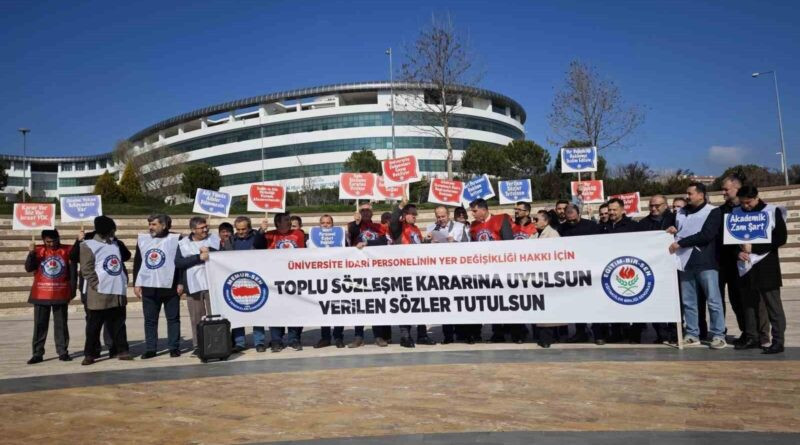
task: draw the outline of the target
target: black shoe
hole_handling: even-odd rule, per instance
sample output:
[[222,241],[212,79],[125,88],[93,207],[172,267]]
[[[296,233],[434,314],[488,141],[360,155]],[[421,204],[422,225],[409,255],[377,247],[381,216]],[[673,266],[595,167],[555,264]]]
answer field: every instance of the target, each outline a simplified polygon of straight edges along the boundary
[[156,352],[154,351],[146,351],[141,355],[140,359],[150,359],[156,357]]
[[416,343],[422,345],[436,345],[437,343],[429,337],[425,336],[426,337],[420,337],[418,338]]
[[595,339],[595,344],[598,345],[605,345],[607,340],[599,338],[601,339]]
[[520,337],[516,337],[511,340],[516,344],[523,344],[525,340],[525,339]]
[[257,345],[256,347],[256,351],[260,353],[266,352],[267,349],[265,345]]
[[336,338],[334,342],[336,348],[344,348],[345,346],[343,339],[344,338]]
[[450,344],[454,342],[453,338],[449,338],[445,337],[442,342],[443,346],[445,344]]
[[284,349],[284,345],[282,343],[274,342],[273,342],[271,346],[271,351],[272,353],[276,353],[280,352]]
[[784,346],[780,344],[776,344],[774,343],[769,346],[770,347],[763,348],[763,354],[772,354],[783,353],[784,351]]
[[472,345],[476,343],[476,339],[473,337],[467,337],[465,341],[466,344]]
[[414,348],[415,346],[414,342],[413,341],[410,337],[402,337],[400,341],[400,345],[401,347],[410,348]]
[[39,355],[33,355],[27,362],[27,364],[30,365],[39,363],[43,361],[43,357]]
[[181,356],[181,354],[180,350],[176,349],[172,349],[174,350],[170,350],[169,354],[171,358],[176,358]]
[[68,354],[70,353],[66,353],[59,355],[59,357],[58,357],[60,361],[72,361],[72,357]]
[[740,342],[734,342],[734,350],[756,349],[761,347],[758,341],[749,338],[744,341]]
[[331,340],[327,338],[321,338],[314,346],[315,349],[327,347],[331,346]]
[[245,347],[237,345],[232,348],[232,353],[240,353],[246,350],[246,347]]
[[493,343],[503,343],[505,342],[505,338],[504,335],[498,334],[493,334],[490,339],[490,342]]
[[577,333],[572,336],[567,339],[566,338],[566,343],[585,343],[589,341],[589,339],[588,335],[584,333],[582,334]]
[[551,344],[551,343],[545,341],[539,340],[537,343],[540,347],[545,348],[550,348]]
[[300,351],[304,348],[299,340],[294,340],[289,344],[289,348],[290,347],[296,351]]

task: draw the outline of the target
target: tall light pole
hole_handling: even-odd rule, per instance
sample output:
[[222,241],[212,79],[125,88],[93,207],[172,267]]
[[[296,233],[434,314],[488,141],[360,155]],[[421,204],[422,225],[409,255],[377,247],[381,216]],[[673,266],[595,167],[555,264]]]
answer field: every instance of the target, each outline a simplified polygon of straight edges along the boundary
[[27,174],[26,139],[26,135],[30,132],[30,128],[19,128],[18,131],[22,133],[23,139],[23,184],[22,197],[23,203],[26,202],[26,198]]
[[390,84],[391,106],[391,127],[392,149],[392,158],[396,158],[395,139],[395,102],[393,88],[393,74],[392,53],[392,49],[391,47],[384,52],[389,56],[389,64]]
[[784,178],[785,180],[785,185],[789,186],[788,170],[786,152],[785,148],[783,128],[778,86],[776,73],[773,69],[769,71],[759,72],[752,73],[752,77],[756,78],[763,74],[772,74],[773,76],[775,90],[778,115],[781,147]]

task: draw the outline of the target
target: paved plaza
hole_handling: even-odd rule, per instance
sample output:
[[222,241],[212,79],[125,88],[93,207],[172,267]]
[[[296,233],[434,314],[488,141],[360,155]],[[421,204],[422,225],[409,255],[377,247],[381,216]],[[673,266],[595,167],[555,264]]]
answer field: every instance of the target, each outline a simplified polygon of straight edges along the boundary
[[[783,294],[789,323],[786,354],[767,356],[756,350],[742,351],[695,348],[682,350],[662,345],[555,345],[547,351],[533,343],[419,346],[411,351],[394,344],[382,349],[371,344],[358,349],[312,348],[320,333],[315,327],[304,334],[305,350],[258,353],[252,348],[226,362],[202,364],[187,353],[179,358],[169,358],[163,337],[161,356],[147,361],[102,360],[91,366],[79,365],[83,339],[83,313],[79,307],[70,313],[71,351],[76,360],[66,363],[58,361],[48,337],[46,361],[28,366],[32,321],[24,309],[0,317],[0,435],[5,443],[300,443],[321,444],[400,443],[674,443],[800,443],[800,297],[800,288],[786,288]],[[143,319],[138,305],[131,304],[127,323],[132,352],[143,352]],[[182,317],[183,339],[191,339],[188,318]],[[438,325],[431,327],[433,338],[442,338]],[[729,312],[728,327],[736,326]],[[728,335],[739,335],[734,327]],[[163,318],[160,333],[165,337]]]

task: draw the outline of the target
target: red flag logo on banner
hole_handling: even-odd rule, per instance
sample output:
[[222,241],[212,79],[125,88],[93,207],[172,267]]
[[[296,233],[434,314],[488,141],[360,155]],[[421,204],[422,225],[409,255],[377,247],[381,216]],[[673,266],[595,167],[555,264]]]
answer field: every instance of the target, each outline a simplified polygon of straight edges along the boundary
[[[268,185],[254,184],[250,186],[249,195],[249,202],[252,206],[248,205],[248,211],[273,211],[282,212],[285,210],[285,190],[283,186],[277,185]],[[250,207],[254,207],[252,210]]]
[[461,202],[461,198],[463,191],[463,183],[460,181],[434,178],[431,183],[429,193],[429,202],[450,205],[459,206]]
[[384,180],[387,185],[392,186],[419,181],[419,167],[418,162],[415,156],[411,155],[397,158],[384,160],[382,163]]

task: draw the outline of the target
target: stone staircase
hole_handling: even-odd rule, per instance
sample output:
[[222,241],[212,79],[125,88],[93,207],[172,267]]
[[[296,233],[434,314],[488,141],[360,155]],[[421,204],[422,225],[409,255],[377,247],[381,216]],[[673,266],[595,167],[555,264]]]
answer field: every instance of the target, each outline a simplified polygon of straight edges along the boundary
[[[0,219],[0,310],[25,307],[33,275],[24,271],[24,262],[31,239],[31,232],[20,232],[11,230],[11,218],[3,215]],[[787,243],[781,250],[781,264],[784,280],[784,286],[800,286],[800,186],[765,188],[761,190],[761,198],[773,204],[787,207],[789,213],[788,226],[789,238]],[[112,215],[118,225],[117,236],[134,252],[137,234],[147,231],[146,215],[116,217]],[[57,224],[63,243],[72,243],[82,227],[78,222],[77,223]],[[177,232],[188,233],[188,221],[191,215],[173,216],[173,231]],[[432,210],[420,210],[418,218],[418,226],[423,230],[435,220]],[[353,212],[332,213],[336,225],[345,225],[352,220]],[[299,214],[307,227],[315,225],[322,213]],[[228,218],[213,217],[208,221],[214,230],[223,221],[232,222],[235,216]],[[720,204],[722,200],[721,193],[715,192],[710,195],[712,204]],[[492,210],[496,212],[500,211],[513,215],[513,206],[502,206]],[[552,202],[532,203],[533,210],[553,206]],[[258,226],[262,218],[260,214],[248,214],[253,220],[254,226]],[[640,215],[645,215],[647,211],[647,198],[642,198]],[[136,301],[131,288],[127,294],[132,301]],[[127,266],[131,273],[132,269],[132,259]],[[86,226],[86,230],[92,230],[90,221]],[[376,215],[373,220],[377,221],[380,215]]]

